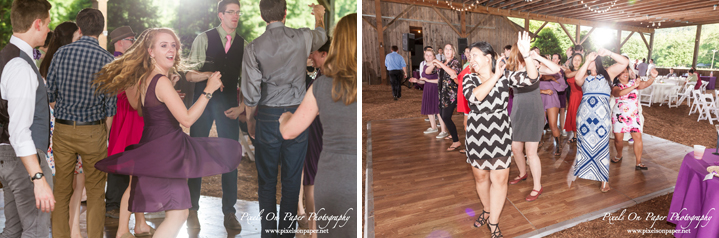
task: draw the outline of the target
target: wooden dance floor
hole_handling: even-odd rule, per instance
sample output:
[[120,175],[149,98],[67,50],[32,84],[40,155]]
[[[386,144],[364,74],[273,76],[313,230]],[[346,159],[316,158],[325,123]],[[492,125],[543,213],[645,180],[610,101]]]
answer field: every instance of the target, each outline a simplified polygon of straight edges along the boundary
[[[237,218],[242,226],[241,233],[225,229],[223,224],[224,218],[222,211],[221,198],[213,197],[201,196],[200,203],[199,220],[201,225],[201,229],[188,229],[184,224],[179,233],[178,238],[209,237],[223,237],[232,238],[237,237],[250,238],[259,238],[261,228],[259,219],[240,219],[244,213],[248,216],[255,217],[259,215],[259,205],[257,201],[248,201],[238,200],[235,205]],[[104,237],[109,238],[114,238],[117,231],[118,219],[106,217]],[[86,224],[86,207],[84,204],[81,211],[80,222],[81,233],[83,237],[87,237]],[[163,218],[155,218],[153,219],[147,219],[147,223],[152,227],[156,228],[163,220]],[[4,228],[5,218],[4,211],[0,211],[0,231]],[[0,188],[0,210],[4,210],[3,190]],[[130,219],[130,229],[132,234],[134,227],[134,214]]]
[[[473,228],[473,222],[483,209],[475,189],[471,168],[466,162],[466,157],[456,151],[446,152],[452,140],[435,139],[437,133],[422,134],[430,125],[422,118],[417,118],[373,121],[368,124],[368,179],[369,183],[367,220],[375,222],[368,229],[368,234],[378,237],[491,237],[487,227]],[[672,192],[682,160],[692,148],[653,136],[644,134],[643,163],[650,168],[645,171],[635,171],[635,158],[632,146],[625,142],[622,162],[610,165],[610,186],[612,190],[607,193],[600,193],[600,182],[578,179],[573,183],[571,188],[567,186],[566,178],[576,154],[576,144],[568,144],[566,138],[562,138],[562,155],[557,157],[553,156],[554,143],[551,133],[547,132],[543,138],[544,143],[539,149],[539,155],[542,165],[542,176],[543,194],[535,201],[526,203],[525,198],[531,191],[533,182],[531,172],[527,180],[514,185],[508,185],[508,194],[500,220],[500,227],[505,237],[545,235],[629,206]],[[459,132],[460,142],[464,143],[462,116],[456,114],[453,118]],[[519,174],[513,159],[509,179],[510,181]],[[610,140],[611,157],[615,155],[614,141]]]

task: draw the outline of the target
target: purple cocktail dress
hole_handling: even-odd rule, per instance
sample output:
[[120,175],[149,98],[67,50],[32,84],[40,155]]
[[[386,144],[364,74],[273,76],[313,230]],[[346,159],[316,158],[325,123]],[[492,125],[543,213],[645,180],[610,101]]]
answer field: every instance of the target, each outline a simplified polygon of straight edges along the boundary
[[148,88],[142,110],[145,123],[142,136],[138,144],[128,146],[125,151],[108,157],[96,163],[95,167],[104,172],[127,175],[132,175],[131,191],[129,201],[129,211],[134,212],[154,212],[170,210],[183,210],[191,207],[189,189],[186,179],[208,176],[230,172],[238,167],[242,156],[240,143],[234,140],[222,138],[203,138],[191,137],[184,133],[179,123],[172,114],[166,105],[158,100],[155,93],[155,87],[158,80],[162,75],[157,74],[152,80]]

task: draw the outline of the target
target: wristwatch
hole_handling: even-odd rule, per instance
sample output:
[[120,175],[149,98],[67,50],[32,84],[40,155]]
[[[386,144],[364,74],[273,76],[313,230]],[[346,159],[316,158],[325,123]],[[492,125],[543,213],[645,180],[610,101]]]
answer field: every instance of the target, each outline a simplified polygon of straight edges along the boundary
[[40,172],[37,173],[33,176],[31,176],[31,181],[38,180],[42,178],[43,176],[44,178],[44,174]]
[[212,93],[202,92],[203,96],[204,94],[205,96],[208,100],[212,98]]

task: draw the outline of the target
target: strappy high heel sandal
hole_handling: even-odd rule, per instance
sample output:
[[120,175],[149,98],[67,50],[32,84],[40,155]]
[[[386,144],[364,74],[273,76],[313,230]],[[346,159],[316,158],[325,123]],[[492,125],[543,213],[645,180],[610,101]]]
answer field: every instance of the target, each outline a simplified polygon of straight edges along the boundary
[[[490,213],[483,210],[483,211],[479,216],[475,222],[474,227],[478,228],[484,225],[488,222],[488,217],[486,218],[484,217],[484,213],[485,214],[489,215]],[[479,223],[479,225],[476,224]]]
[[[493,224],[488,221],[487,220],[488,228],[491,233],[491,237],[494,238],[503,238],[501,231],[498,226],[498,222],[497,224]],[[494,231],[492,230],[492,226],[496,227],[495,228]]]
[[555,149],[554,156],[559,156],[561,155],[561,151],[562,147],[561,148],[560,142],[561,142],[559,137],[554,137],[555,143]]

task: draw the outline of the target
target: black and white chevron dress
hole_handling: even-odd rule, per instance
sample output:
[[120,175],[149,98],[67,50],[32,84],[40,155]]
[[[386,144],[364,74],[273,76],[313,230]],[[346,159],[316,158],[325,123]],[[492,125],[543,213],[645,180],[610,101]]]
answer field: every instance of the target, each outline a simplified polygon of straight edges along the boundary
[[524,87],[538,82],[538,77],[534,79],[530,79],[525,72],[517,72],[506,70],[504,75],[500,78],[486,97],[482,101],[477,100],[472,91],[477,87],[481,85],[481,81],[475,73],[465,75],[463,79],[463,93],[467,99],[471,110],[467,120],[467,127],[465,144],[466,148],[467,163],[471,164],[473,167],[484,170],[496,170],[508,168],[511,162],[512,150],[511,152],[512,132],[510,119],[507,109],[509,94],[509,87]]

